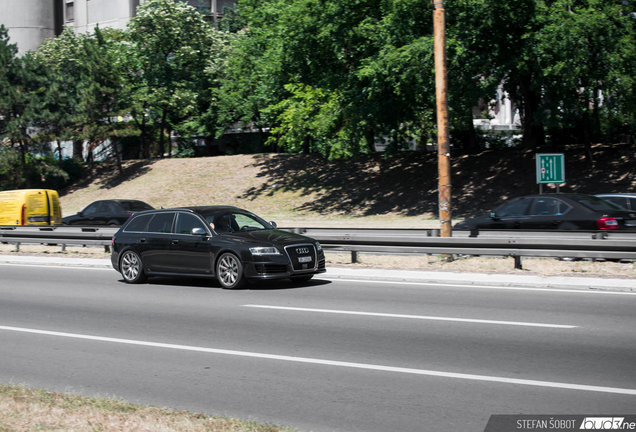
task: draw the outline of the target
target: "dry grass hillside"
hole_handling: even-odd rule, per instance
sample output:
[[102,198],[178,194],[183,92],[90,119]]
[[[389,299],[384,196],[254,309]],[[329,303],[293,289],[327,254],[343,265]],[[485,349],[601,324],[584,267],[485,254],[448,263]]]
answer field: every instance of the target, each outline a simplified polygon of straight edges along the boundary
[[[316,155],[274,154],[224,156],[190,159],[159,159],[127,161],[123,177],[118,175],[114,167],[107,164],[98,165],[94,173],[61,193],[64,215],[73,214],[94,200],[112,198],[137,198],[156,207],[217,204],[229,204],[248,209],[283,226],[310,226],[437,228],[437,153],[416,153],[385,159],[381,154],[350,161],[327,161]],[[457,220],[487,212],[506,198],[538,192],[535,177],[534,151],[515,149],[484,151],[478,154],[454,156],[452,172],[453,194],[453,219]],[[565,148],[566,183],[560,187],[562,192],[596,193],[605,192],[636,192],[636,150],[633,145],[618,144],[611,146],[597,145],[593,147],[594,164],[587,163],[581,146]]]

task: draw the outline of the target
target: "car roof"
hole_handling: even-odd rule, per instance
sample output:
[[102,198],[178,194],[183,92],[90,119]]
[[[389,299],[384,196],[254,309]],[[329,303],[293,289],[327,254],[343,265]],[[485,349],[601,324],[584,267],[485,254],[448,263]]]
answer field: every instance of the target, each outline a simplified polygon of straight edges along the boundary
[[543,194],[538,194],[526,195],[518,198],[532,198],[551,197],[572,198],[589,197],[593,197],[596,195],[588,194],[566,193],[547,193]]
[[139,213],[157,212],[172,211],[188,211],[198,213],[205,213],[227,211],[238,211],[250,213],[249,211],[234,206],[224,205],[211,205],[207,206],[184,206],[182,207],[164,208],[144,211]]

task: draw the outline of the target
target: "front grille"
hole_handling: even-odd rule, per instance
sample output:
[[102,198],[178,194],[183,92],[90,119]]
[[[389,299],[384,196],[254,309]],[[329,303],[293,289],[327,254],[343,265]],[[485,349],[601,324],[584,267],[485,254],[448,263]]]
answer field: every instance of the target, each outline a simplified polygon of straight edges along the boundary
[[287,272],[287,268],[285,265],[275,264],[255,264],[255,269],[258,274],[279,274]]
[[317,255],[315,245],[311,244],[296,244],[298,245],[286,246],[285,250],[289,257],[294,271],[301,271],[315,270],[317,267]]

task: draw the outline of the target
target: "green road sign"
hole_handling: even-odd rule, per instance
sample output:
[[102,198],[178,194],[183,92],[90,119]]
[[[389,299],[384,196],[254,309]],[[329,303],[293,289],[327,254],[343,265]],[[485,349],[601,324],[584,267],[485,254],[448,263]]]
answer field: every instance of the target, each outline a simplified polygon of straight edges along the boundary
[[536,172],[537,184],[556,183],[564,183],[565,181],[564,154],[560,153],[549,153],[547,154],[536,154]]

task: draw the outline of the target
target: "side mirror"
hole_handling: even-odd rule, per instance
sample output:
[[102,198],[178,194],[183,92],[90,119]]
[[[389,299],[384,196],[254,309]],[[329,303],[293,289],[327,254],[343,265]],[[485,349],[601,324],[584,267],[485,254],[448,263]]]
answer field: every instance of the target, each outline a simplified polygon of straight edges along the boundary
[[83,212],[82,211],[78,211],[80,212],[77,212],[77,216],[81,216],[79,217],[83,216]]
[[206,233],[204,229],[202,228],[193,228],[191,232],[192,235],[202,235],[200,236],[206,235]]
[[277,228],[277,224],[273,221],[268,222],[275,228]]

